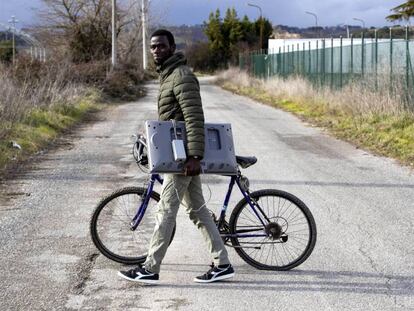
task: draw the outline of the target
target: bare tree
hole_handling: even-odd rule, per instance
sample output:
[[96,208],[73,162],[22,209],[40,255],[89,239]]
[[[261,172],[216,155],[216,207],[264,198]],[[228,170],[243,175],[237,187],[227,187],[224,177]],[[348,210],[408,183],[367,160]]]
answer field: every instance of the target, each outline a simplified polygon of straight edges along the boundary
[[[46,9],[39,12],[42,23],[41,28],[49,34],[49,44],[58,47],[63,47],[74,62],[87,62],[93,60],[108,59],[111,52],[111,36],[112,32],[111,23],[111,5],[110,1],[104,0],[42,0]],[[128,18],[129,10],[119,5],[117,9],[117,21],[116,34],[119,35],[124,28],[131,22]]]

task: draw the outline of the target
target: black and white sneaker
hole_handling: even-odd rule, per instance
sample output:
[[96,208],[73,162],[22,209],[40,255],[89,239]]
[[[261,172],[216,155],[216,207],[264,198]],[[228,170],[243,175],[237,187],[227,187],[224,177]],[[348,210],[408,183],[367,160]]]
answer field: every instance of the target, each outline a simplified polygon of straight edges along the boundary
[[231,264],[227,264],[229,265],[221,265],[217,266],[211,265],[211,269],[209,270],[204,274],[195,278],[194,279],[195,282],[202,283],[209,283],[213,282],[230,278],[234,276],[235,274],[234,270]]
[[147,270],[142,266],[138,266],[137,268],[131,269],[127,271],[119,271],[118,274],[121,277],[130,281],[139,282],[149,284],[157,284],[159,281],[159,274],[156,274],[151,272]]

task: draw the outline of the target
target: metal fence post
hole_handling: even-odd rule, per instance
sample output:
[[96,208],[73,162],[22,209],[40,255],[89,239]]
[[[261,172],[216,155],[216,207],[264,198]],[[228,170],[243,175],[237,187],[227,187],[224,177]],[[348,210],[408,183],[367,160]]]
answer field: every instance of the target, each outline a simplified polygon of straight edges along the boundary
[[375,31],[375,65],[374,71],[375,69],[375,90],[378,91],[378,39],[377,28]]
[[290,72],[290,47],[288,44],[288,48],[287,61],[286,76],[288,76]]
[[317,82],[319,83],[319,41],[317,38],[316,45],[316,59],[315,70]]
[[406,29],[405,37],[406,43],[406,102],[407,108],[410,108],[410,104],[413,92],[410,92],[410,77],[409,73],[410,65],[410,60],[409,41],[409,27],[407,24]]
[[[406,80],[407,94],[408,95],[409,90],[409,65],[410,61],[409,46],[409,29],[407,24],[406,29],[405,37],[406,43]],[[407,96],[407,98],[409,97]]]
[[277,69],[278,75],[281,75],[281,56],[282,58],[281,51],[281,47],[279,47],[279,51],[277,59]]
[[340,88],[342,88],[343,82],[343,39],[341,35],[340,38],[340,69],[339,67],[340,73]]
[[296,72],[295,71],[295,47],[293,43],[292,46],[292,57],[291,61],[292,65],[291,63],[292,69],[292,73]]
[[334,40],[332,36],[331,38],[331,65],[330,86],[332,90],[333,88],[334,71],[334,51],[333,46]]
[[269,64],[268,71],[268,75],[269,77],[274,75],[274,70],[276,65],[275,64],[275,56],[274,49],[269,49],[268,52]]
[[353,81],[353,34],[351,34],[351,39],[350,56],[350,76]]
[[303,42],[302,51],[301,56],[302,54],[302,74],[305,74],[306,72],[306,65],[305,54],[306,46],[305,42]]
[[392,29],[390,26],[390,92],[392,95],[393,91],[393,40],[392,33]]
[[309,70],[308,69],[308,74],[311,74],[311,68],[312,70],[311,65],[311,43],[309,40],[309,44],[308,57],[309,62],[308,66]]
[[364,39],[364,32],[362,32],[361,37],[361,74],[362,78],[364,77],[365,61],[365,55],[364,50],[365,52]]
[[326,52],[325,39],[322,39],[322,58],[321,62],[322,80],[322,85],[326,84],[325,83],[325,76],[326,72],[325,68],[326,56]]

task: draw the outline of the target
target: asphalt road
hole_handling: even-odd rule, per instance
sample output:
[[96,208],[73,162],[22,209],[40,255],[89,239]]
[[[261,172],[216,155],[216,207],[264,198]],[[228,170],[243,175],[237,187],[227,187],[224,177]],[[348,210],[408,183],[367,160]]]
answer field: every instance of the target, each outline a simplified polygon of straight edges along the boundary
[[[136,168],[130,153],[130,135],[142,130],[144,120],[156,118],[157,83],[148,84],[148,96],[136,102],[112,107],[99,114],[97,121],[83,126],[64,141],[58,149],[39,156],[32,167],[0,185],[0,272],[1,310],[280,310],[414,310],[414,171],[398,165],[395,161],[375,156],[331,137],[322,130],[303,123],[294,116],[222,90],[208,83],[209,79],[202,79],[202,95],[207,122],[231,122],[237,155],[257,155],[259,162],[245,171],[254,189],[275,188],[289,191],[301,198],[312,209],[318,228],[318,242],[311,257],[296,269],[286,272],[269,272],[256,270],[242,261],[231,248],[229,253],[236,270],[236,277],[231,281],[205,285],[193,283],[193,277],[207,271],[210,260],[200,235],[183,211],[179,212],[176,237],[170,247],[162,267],[160,286],[145,286],[128,282],[116,276],[122,266],[101,256],[91,243],[88,230],[89,219],[94,207],[101,197],[119,187],[144,184],[145,175]],[[214,176],[203,178],[211,190],[210,209],[218,209],[224,197],[227,180]],[[232,206],[241,198],[237,193],[232,199]],[[209,197],[207,186],[204,193]]]

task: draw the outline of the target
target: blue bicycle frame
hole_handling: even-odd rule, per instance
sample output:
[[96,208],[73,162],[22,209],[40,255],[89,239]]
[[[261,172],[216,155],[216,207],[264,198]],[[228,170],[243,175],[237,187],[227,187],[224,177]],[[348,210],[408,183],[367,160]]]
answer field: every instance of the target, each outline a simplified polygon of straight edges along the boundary
[[[240,174],[236,175],[232,175],[228,188],[224,202],[220,212],[220,216],[218,220],[218,225],[219,229],[225,222],[225,217],[232,191],[233,191],[234,184],[237,184],[243,196],[252,209],[257,218],[259,219],[263,226],[256,229],[246,229],[246,232],[257,231],[262,231],[263,233],[251,234],[243,233],[239,233],[244,230],[239,230],[237,234],[220,234],[224,238],[241,238],[264,237],[268,236],[264,232],[265,224],[271,222],[270,221],[258,204],[253,200],[251,198],[249,194],[240,183]],[[148,184],[148,186],[143,196],[143,201],[138,209],[136,214],[131,222],[131,230],[134,232],[142,220],[148,206],[149,201],[156,181],[162,184],[163,180],[159,174],[152,174]]]

